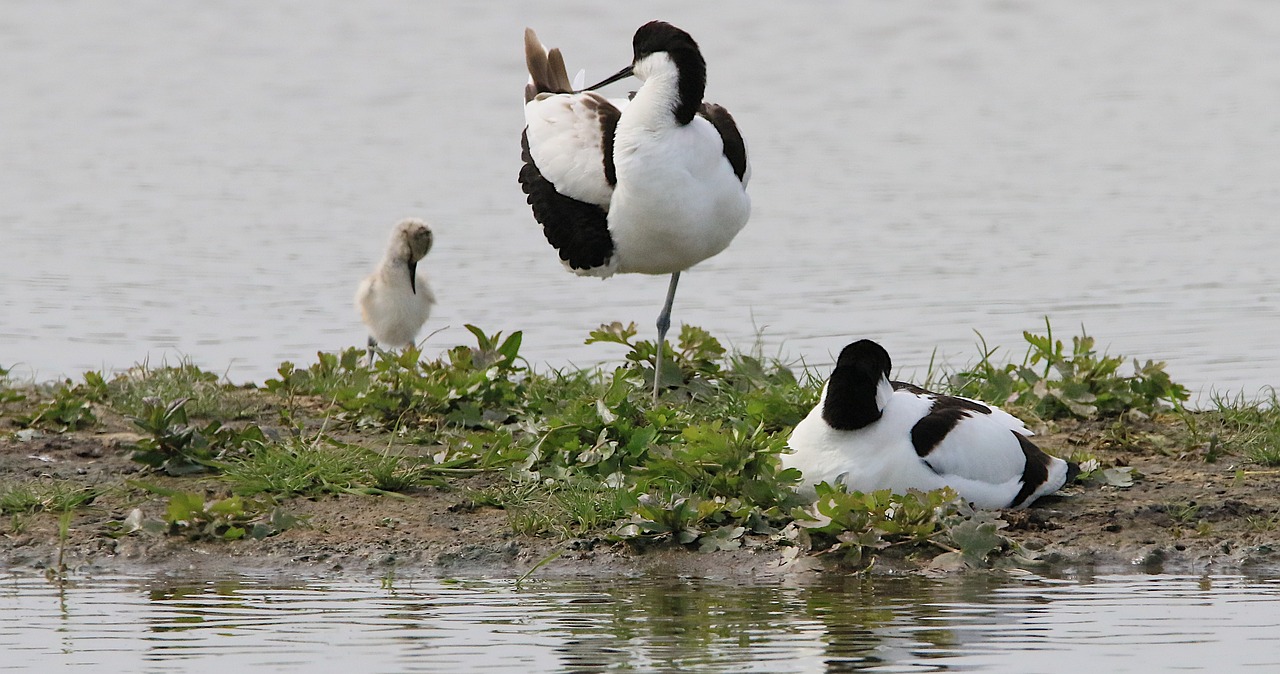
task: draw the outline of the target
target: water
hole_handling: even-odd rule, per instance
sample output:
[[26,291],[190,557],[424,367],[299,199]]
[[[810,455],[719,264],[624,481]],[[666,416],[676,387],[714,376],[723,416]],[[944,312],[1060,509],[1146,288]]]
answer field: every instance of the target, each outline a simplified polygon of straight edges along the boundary
[[78,579],[61,589],[39,577],[13,576],[0,583],[0,645],[5,671],[257,672],[290,670],[323,662],[322,671],[497,671],[582,672],[615,669],[694,672],[987,671],[1051,672],[1272,671],[1280,658],[1280,583],[1235,577],[1119,576],[1072,581],[1025,578],[980,577],[940,580],[831,578],[813,585],[733,584],[666,578],[536,581],[520,589],[508,581],[399,580],[384,588],[376,582],[323,579],[286,581],[247,577],[211,579],[108,577]]
[[621,355],[581,341],[600,321],[634,321],[650,332],[667,282],[660,278],[577,279],[564,272],[529,214],[518,185],[523,26],[529,25],[596,77],[629,60],[629,36],[641,22],[659,15],[693,32],[710,60],[708,97],[733,109],[752,150],[754,217],[728,251],[684,276],[674,319],[708,328],[744,350],[762,333],[763,349],[821,365],[856,336],[880,339],[904,376],[922,376],[933,353],[953,367],[973,361],[977,332],[1019,359],[1022,329],[1041,330],[1046,314],[1063,337],[1085,328],[1113,353],[1167,360],[1174,378],[1198,390],[1255,393],[1280,381],[1280,265],[1275,265],[1280,189],[1280,5],[1252,0],[877,3],[667,2],[637,4],[349,2],[202,3],[15,0],[0,14],[0,364],[39,379],[185,357],[238,381],[266,379],[280,361],[312,362],[315,351],[361,344],[365,336],[350,301],[357,282],[376,262],[391,226],[403,216],[425,216],[439,236],[427,263],[440,299],[428,352],[471,341],[462,325],[526,333],[524,352],[534,364],[591,363]]

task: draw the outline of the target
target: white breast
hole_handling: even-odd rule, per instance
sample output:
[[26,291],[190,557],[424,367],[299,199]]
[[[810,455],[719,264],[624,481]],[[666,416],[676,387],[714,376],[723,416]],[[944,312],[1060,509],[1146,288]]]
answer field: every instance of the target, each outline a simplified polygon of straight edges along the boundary
[[696,117],[689,125],[653,128],[631,123],[624,114],[614,145],[618,180],[609,211],[609,227],[618,250],[621,271],[660,274],[684,270],[725,250],[750,216],[750,199],[723,153],[723,142],[714,127],[702,117]]

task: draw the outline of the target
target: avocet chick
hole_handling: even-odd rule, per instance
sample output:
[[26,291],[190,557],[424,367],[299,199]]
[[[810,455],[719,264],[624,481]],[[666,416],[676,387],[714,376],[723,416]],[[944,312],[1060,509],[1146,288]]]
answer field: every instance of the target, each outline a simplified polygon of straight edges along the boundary
[[418,268],[418,264],[433,245],[433,234],[427,224],[420,219],[404,219],[394,229],[385,255],[374,272],[362,281],[355,296],[355,304],[370,332],[368,343],[368,355],[371,363],[376,346],[395,348],[406,347],[413,344],[435,301],[424,271]]

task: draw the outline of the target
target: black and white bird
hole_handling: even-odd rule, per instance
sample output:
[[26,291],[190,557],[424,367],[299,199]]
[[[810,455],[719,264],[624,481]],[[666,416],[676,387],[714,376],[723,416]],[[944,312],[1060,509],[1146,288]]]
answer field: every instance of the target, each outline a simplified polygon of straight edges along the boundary
[[355,305],[370,333],[368,341],[368,357],[371,364],[376,346],[400,348],[413,344],[422,326],[428,318],[435,299],[424,270],[418,266],[433,245],[433,234],[428,225],[420,219],[404,219],[395,226],[384,257],[372,273],[361,282],[355,296]]
[[845,484],[849,490],[867,492],[886,489],[900,494],[908,489],[929,490],[948,486],[979,508],[1022,508],[1071,481],[1079,467],[1041,451],[1026,437],[1032,434],[1019,419],[997,408],[973,400],[933,393],[916,386],[890,380],[891,360],[885,349],[871,340],[861,340],[845,346],[814,410],[795,427],[788,444],[793,453],[782,455],[783,464],[803,472],[802,493],[812,497],[813,486],[821,482]]
[[[668,293],[657,323],[658,345],[653,394],[657,401],[664,341],[680,273],[724,250],[747,222],[751,205],[745,190],[750,174],[744,141],[730,113],[721,106],[703,102],[707,67],[698,46],[688,33],[663,21],[652,21],[640,27],[633,37],[633,63],[600,83],[574,92],[558,49],[548,52],[530,28],[525,33],[526,59],[531,78],[525,92],[525,128],[522,141],[524,163],[519,178],[534,215],[565,266],[578,275],[608,277],[616,273],[670,274]],[[629,76],[638,77],[643,83],[630,99],[608,100],[593,90]]]

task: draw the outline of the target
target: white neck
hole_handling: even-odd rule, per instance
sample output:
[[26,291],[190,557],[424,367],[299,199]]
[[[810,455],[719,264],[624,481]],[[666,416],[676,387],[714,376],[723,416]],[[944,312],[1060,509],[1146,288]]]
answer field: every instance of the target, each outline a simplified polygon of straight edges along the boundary
[[877,387],[876,396],[876,404],[879,411],[883,412],[894,392],[892,386],[887,378],[882,377]]
[[644,82],[629,105],[619,124],[620,128],[632,127],[653,130],[675,126],[674,108],[679,104],[679,72],[675,64],[664,51],[648,56],[635,65],[634,74]]

